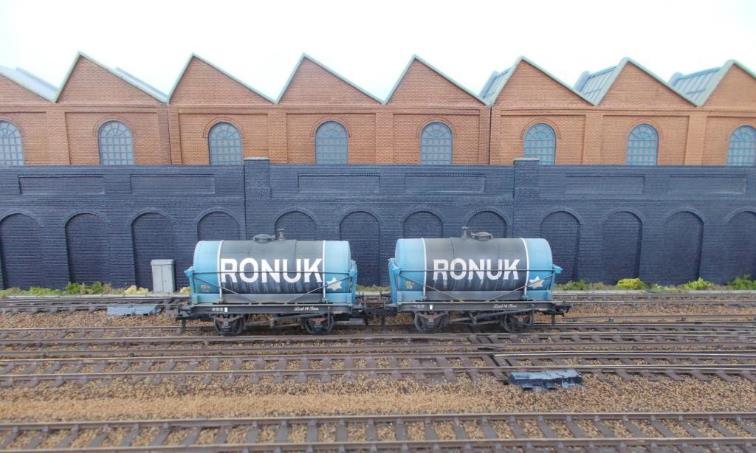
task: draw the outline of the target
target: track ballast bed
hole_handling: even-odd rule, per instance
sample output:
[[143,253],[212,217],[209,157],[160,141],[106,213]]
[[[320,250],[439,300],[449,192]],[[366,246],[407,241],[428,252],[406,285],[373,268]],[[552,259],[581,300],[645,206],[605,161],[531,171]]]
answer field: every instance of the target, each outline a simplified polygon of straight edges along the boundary
[[377,449],[395,451],[436,451],[443,448],[503,450],[515,447],[530,449],[593,451],[604,448],[641,451],[657,451],[662,447],[670,451],[686,451],[700,447],[748,452],[754,445],[756,415],[752,412],[710,412],[694,413],[656,412],[652,413],[505,413],[421,415],[280,417],[232,419],[186,419],[0,424],[0,448],[12,451],[54,449],[58,451],[96,451],[121,447],[133,451],[218,451],[366,451]]

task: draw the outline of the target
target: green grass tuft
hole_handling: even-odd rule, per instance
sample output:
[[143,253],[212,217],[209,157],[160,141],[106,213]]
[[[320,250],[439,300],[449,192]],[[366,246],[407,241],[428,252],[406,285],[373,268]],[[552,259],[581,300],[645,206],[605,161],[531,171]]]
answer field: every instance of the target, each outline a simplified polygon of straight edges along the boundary
[[644,290],[648,288],[648,285],[638,278],[624,278],[626,279],[621,279],[617,281],[616,287],[620,289],[629,290]]
[[750,275],[743,275],[738,277],[727,283],[726,287],[729,289],[742,290],[756,290],[756,279],[752,279]]
[[706,290],[710,289],[714,287],[713,283],[705,280],[700,277],[698,279],[681,285],[682,288],[689,290],[695,290],[693,291],[702,290]]

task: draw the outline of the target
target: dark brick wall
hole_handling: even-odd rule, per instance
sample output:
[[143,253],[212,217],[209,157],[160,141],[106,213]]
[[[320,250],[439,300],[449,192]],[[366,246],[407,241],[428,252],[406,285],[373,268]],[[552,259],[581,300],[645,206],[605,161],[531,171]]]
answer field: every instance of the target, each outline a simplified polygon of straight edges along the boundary
[[465,224],[499,235],[545,237],[552,242],[556,263],[565,268],[564,279],[609,280],[634,276],[663,283],[688,281],[698,276],[721,283],[739,274],[756,273],[756,168],[702,167],[539,166],[536,161],[521,159],[512,166],[419,166],[353,165],[341,167],[310,165],[271,165],[267,159],[250,159],[241,167],[26,167],[0,170],[0,254],[3,285],[63,287],[69,280],[88,281],[103,279],[120,286],[136,283],[150,287],[149,259],[176,258],[178,286],[187,284],[182,271],[191,264],[194,243],[200,238],[214,239],[247,237],[284,227],[287,238],[350,239],[363,284],[386,283],[386,260],[392,256],[396,239],[403,236],[457,236]]
[[[542,234],[549,239],[562,238],[566,243],[552,245],[557,251],[557,264],[573,270],[567,274],[572,278],[612,282],[621,277],[631,277],[635,268],[639,277],[647,282],[678,283],[699,277],[722,283],[741,274],[756,274],[756,167],[681,167],[572,166],[542,167],[531,161],[521,160],[515,163],[516,183],[515,192],[524,195],[515,199],[514,235],[527,236]],[[552,221],[558,214],[559,222]]]
[[[385,262],[393,253],[395,239],[405,236],[447,236],[459,234],[463,225],[489,230],[498,235],[544,237],[551,241],[557,263],[566,270],[561,280],[580,279],[614,282],[619,278],[640,276],[643,280],[677,284],[700,276],[720,283],[740,274],[756,273],[756,169],[728,167],[539,166],[536,161],[521,158],[514,166],[486,167],[351,166],[341,167],[270,165],[264,160],[246,160],[248,186],[263,188],[247,199],[247,232],[271,231],[274,225],[283,226],[290,237],[354,238],[359,227],[354,215],[359,212],[366,237],[353,244],[354,253],[361,263],[379,263],[380,281],[386,283]],[[360,268],[364,283],[378,280],[364,264]]]
[[405,237],[437,237],[458,235],[465,224],[481,226],[500,232],[511,231],[513,215],[513,199],[514,167],[468,166],[366,165],[341,167],[310,165],[270,165],[267,160],[245,160],[247,184],[247,236],[260,232],[273,233],[275,227],[283,227],[287,237],[299,239],[348,239],[352,241],[353,254],[359,264],[360,282],[364,284],[387,283],[386,267],[388,259],[393,256],[396,238]]
[[200,235],[209,237],[218,232],[227,235],[244,230],[244,208],[243,167],[172,167],[166,166],[116,168],[115,167],[19,167],[0,170],[0,252],[3,286],[38,286],[61,287],[71,280],[80,281],[106,280],[119,287],[137,283],[151,287],[150,258],[172,258],[176,260],[178,285],[187,285],[182,271],[191,264],[194,245]]

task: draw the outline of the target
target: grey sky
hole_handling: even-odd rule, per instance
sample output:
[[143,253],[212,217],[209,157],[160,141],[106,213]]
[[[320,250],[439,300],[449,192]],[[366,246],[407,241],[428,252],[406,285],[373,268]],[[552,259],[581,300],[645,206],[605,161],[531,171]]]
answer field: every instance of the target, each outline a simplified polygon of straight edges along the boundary
[[302,52],[306,52],[380,98],[385,97],[413,53],[417,54],[474,92],[478,92],[491,71],[506,68],[521,54],[572,86],[583,70],[597,70],[617,63],[624,56],[630,56],[667,81],[674,72],[689,72],[716,66],[733,57],[756,71],[756,0],[708,1],[608,1],[418,1],[286,1],[266,2],[210,0],[194,1],[121,0],[117,1],[22,1],[0,0],[0,66],[23,67],[58,86],[79,50],[111,67],[121,67],[168,93],[192,51],[275,99]]

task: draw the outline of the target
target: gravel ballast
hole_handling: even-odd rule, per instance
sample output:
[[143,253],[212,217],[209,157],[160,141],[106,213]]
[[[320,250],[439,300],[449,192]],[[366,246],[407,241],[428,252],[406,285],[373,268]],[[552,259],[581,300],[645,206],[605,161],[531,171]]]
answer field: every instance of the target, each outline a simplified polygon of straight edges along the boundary
[[8,421],[96,420],[101,419],[204,417],[418,413],[543,411],[547,412],[574,411],[750,411],[756,409],[756,386],[751,382],[739,379],[731,382],[715,379],[706,382],[692,379],[677,382],[670,380],[653,381],[644,379],[626,380],[611,376],[600,378],[586,376],[583,386],[542,392],[527,391],[490,379],[483,379],[476,383],[465,380],[452,384],[425,385],[410,381],[339,380],[326,384],[286,384],[228,385],[188,380],[185,384],[165,383],[150,385],[116,381],[106,386],[100,383],[70,384],[55,387],[42,384],[32,388],[13,388],[0,390],[0,419]]
[[[611,375],[599,377],[587,375],[581,387],[533,393],[486,377],[474,382],[462,378],[456,383],[427,384],[409,380],[396,381],[358,377],[351,380],[335,378],[329,383],[288,381],[276,384],[267,376],[258,383],[189,377],[182,381],[166,379],[159,383],[121,379],[61,384],[43,383],[33,386],[14,385],[0,389],[0,419],[6,422],[180,418],[383,414],[503,412],[734,411],[756,411],[756,384],[744,379],[735,379],[731,382],[716,378],[708,381],[693,379],[624,379]],[[0,328],[65,328],[179,326],[170,314],[140,317],[109,317],[103,312],[75,312],[50,314],[0,314]],[[576,304],[567,317],[672,314],[729,314],[743,317],[743,321],[756,316],[756,305],[739,307],[722,305],[668,304],[662,301],[645,304],[629,305]],[[388,331],[411,331],[411,317],[405,315],[388,320]],[[301,334],[300,328],[272,329],[250,329],[247,334]],[[204,326],[187,335],[216,335],[209,322],[192,321],[188,324]],[[361,333],[360,327],[338,327],[332,336]],[[684,343],[654,346],[658,350],[681,350],[687,347]],[[142,354],[139,346],[123,346],[128,354]],[[174,335],[175,331],[144,333],[150,336]],[[272,343],[271,349],[286,348],[285,344]],[[207,346],[199,344],[197,353],[207,352]],[[202,370],[208,359],[199,359]],[[565,345],[553,344],[553,348],[560,349]]]

